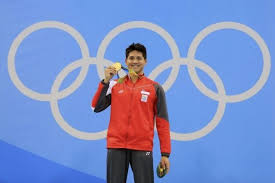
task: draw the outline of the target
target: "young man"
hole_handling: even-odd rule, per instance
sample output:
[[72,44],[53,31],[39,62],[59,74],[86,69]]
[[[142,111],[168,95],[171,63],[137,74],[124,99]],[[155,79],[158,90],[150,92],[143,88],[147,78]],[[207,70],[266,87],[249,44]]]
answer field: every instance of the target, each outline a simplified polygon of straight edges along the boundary
[[135,183],[154,183],[153,159],[152,154],[154,130],[155,121],[160,142],[161,156],[161,166],[168,171],[170,167],[169,160],[171,149],[170,129],[169,124],[164,90],[160,85],[144,76],[143,69],[147,62],[146,48],[142,45],[133,43],[126,50],[126,57],[125,62],[131,72],[126,76],[116,81],[110,81],[112,77],[116,74],[116,69],[111,66],[105,69],[105,79],[100,82],[98,88],[91,105],[95,112],[99,112],[111,105],[111,113],[107,136],[107,183],[126,183],[129,163],[133,171]]

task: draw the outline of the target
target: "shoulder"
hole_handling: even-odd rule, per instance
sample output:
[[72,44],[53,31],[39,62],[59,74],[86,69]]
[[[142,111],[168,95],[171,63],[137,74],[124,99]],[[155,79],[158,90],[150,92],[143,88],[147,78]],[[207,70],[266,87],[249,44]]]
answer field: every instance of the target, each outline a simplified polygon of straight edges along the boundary
[[150,79],[150,78],[144,76],[144,78],[148,84],[149,83],[155,85],[159,85],[159,83],[155,81]]
[[157,82],[150,79],[146,77],[147,82],[151,84],[152,84],[155,89],[156,93],[160,92],[163,93],[164,91],[163,87],[162,86],[162,85]]

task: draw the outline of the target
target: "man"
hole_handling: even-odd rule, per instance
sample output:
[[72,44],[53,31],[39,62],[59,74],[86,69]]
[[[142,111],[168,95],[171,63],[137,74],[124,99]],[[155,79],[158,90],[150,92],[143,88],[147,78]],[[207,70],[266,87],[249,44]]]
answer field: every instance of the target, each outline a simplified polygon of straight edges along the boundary
[[99,112],[111,105],[111,113],[107,136],[107,183],[121,183],[126,182],[129,164],[131,165],[133,172],[135,183],[154,183],[153,160],[152,154],[154,130],[155,121],[160,142],[161,156],[161,166],[168,172],[170,167],[169,160],[171,149],[170,130],[165,97],[165,93],[162,87],[157,83],[144,76],[144,67],[147,62],[146,48],[142,45],[133,43],[126,50],[126,57],[125,62],[130,72],[126,76],[115,81],[111,81],[111,78],[117,73],[116,68],[111,66],[105,69],[105,78],[99,84],[98,89],[92,101],[92,107],[95,112]]

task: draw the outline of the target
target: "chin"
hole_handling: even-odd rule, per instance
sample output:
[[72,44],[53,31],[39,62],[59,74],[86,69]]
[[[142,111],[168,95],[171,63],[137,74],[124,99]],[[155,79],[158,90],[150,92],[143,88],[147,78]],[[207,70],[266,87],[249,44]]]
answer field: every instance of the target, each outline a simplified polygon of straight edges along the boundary
[[142,72],[142,70],[141,70],[133,70],[138,74]]

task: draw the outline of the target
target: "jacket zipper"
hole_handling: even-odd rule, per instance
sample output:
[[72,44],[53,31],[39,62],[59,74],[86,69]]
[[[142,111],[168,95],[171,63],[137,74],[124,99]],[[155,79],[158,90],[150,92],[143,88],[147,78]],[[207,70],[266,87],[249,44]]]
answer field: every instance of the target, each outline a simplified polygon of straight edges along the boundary
[[130,130],[128,130],[130,125],[130,121],[132,109],[133,97],[133,93],[135,92],[133,92],[137,81],[133,84],[133,88],[131,88],[131,92],[130,105],[130,109],[128,115],[128,123],[126,137],[125,144],[126,149],[127,147],[128,135],[129,131]]

